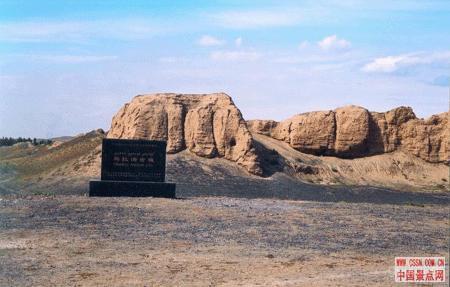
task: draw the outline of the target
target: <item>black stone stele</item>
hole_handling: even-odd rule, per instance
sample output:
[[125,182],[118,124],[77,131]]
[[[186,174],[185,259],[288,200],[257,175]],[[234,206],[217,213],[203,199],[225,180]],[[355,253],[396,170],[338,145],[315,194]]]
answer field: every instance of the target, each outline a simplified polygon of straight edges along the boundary
[[89,196],[131,196],[138,197],[149,196],[158,197],[175,198],[175,191],[176,187],[174,183],[165,183],[165,176],[166,152],[166,141],[112,139],[103,139],[102,146],[101,180],[91,180],[89,187]]

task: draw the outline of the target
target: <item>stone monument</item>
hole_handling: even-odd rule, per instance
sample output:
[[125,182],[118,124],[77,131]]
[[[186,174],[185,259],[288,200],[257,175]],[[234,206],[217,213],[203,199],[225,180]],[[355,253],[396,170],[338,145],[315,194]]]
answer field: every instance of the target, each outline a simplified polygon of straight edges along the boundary
[[103,139],[102,146],[101,180],[91,180],[89,187],[89,196],[119,196],[142,197],[147,196],[158,197],[175,198],[175,183],[165,183],[166,145],[166,141],[139,140],[118,139]]

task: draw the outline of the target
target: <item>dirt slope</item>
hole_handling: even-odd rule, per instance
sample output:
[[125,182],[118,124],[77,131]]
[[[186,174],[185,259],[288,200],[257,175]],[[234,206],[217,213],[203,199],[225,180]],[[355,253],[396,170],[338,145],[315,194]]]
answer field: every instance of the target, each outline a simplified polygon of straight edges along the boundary
[[[265,178],[250,174],[246,169],[224,158],[206,158],[197,156],[187,150],[174,154],[167,154],[167,180],[177,182],[177,191],[180,196],[213,195],[290,198],[317,200],[378,201],[376,194],[380,194],[394,202],[406,202],[415,200],[414,196],[390,192],[383,188],[408,191],[448,191],[447,177],[449,168],[445,165],[429,163],[409,154],[397,152],[350,160],[331,157],[308,155],[295,150],[286,143],[263,135],[254,135],[254,145],[265,171]],[[105,134],[96,130],[54,147],[44,146],[35,147],[31,146],[0,148],[0,193],[84,194],[88,192],[88,180],[100,177],[101,141]],[[364,190],[364,194],[358,194],[359,190]],[[361,186],[355,189],[350,186]]]
[[448,168],[445,164],[430,163],[409,154],[399,151],[362,158],[350,159],[343,159],[330,156],[316,156],[302,153],[292,148],[289,144],[264,135],[254,134],[254,139],[273,154],[278,154],[278,156],[273,156],[271,163],[286,173],[300,180],[320,184],[370,185],[375,186],[381,186],[402,189],[425,189],[429,188],[444,189],[447,187],[448,174]]

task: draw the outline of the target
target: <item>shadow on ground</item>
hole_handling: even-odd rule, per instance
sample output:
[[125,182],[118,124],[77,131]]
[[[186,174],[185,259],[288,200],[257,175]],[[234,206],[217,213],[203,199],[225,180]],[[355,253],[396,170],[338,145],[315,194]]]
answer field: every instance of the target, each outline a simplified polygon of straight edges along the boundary
[[177,197],[221,196],[241,198],[269,198],[289,200],[302,200],[324,202],[334,202],[365,203],[388,204],[409,204],[413,205],[434,204],[439,204],[446,205],[450,204],[450,195],[447,193],[411,192],[386,189],[368,186],[326,186],[302,183],[296,182],[287,178],[275,180],[244,180],[241,178],[238,182],[226,181],[217,183],[213,186],[196,184],[182,183],[177,183]]
[[[169,165],[176,165],[176,168],[169,168],[165,180],[177,183],[177,198],[183,198],[213,196],[221,196],[239,198],[269,198],[287,200],[299,200],[323,202],[337,202],[391,204],[421,205],[428,204],[450,205],[450,192],[429,192],[405,191],[369,186],[322,185],[305,183],[289,176],[284,173],[274,172],[271,177],[263,178],[252,176],[247,176],[225,169],[221,166],[210,166],[207,174],[201,165],[190,163],[184,160],[174,160]],[[89,177],[68,177],[52,182],[25,182],[17,183],[12,173],[8,177],[4,175],[3,179],[0,183],[0,195],[24,195],[28,194],[43,195],[84,195],[88,194]]]

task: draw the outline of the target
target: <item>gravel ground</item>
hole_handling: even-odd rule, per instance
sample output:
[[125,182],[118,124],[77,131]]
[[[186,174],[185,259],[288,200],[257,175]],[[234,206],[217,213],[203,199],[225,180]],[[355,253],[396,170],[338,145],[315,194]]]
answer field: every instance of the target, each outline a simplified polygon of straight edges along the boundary
[[7,286],[389,286],[393,285],[393,261],[395,256],[403,255],[418,256],[432,255],[448,256],[449,207],[443,204],[405,205],[361,203],[300,201],[269,199],[244,199],[220,197],[201,197],[172,200],[151,198],[91,198],[80,196],[30,196],[26,197],[4,196],[0,198],[0,286]]

